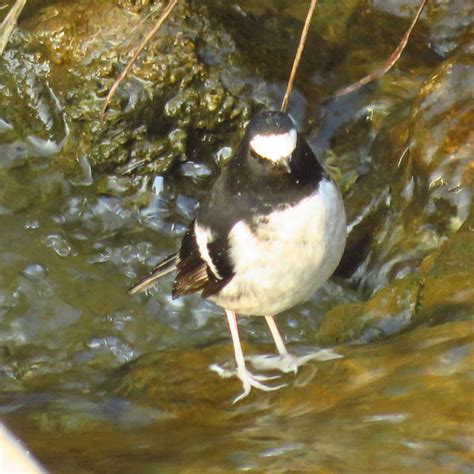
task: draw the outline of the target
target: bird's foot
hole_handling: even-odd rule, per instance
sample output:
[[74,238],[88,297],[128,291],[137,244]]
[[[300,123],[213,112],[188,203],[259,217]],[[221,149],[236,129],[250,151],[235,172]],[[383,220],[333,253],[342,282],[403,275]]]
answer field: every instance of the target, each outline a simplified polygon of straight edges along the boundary
[[265,391],[270,391],[277,390],[286,386],[286,384],[283,384],[275,386],[267,386],[260,382],[264,381],[277,379],[280,376],[273,376],[255,375],[253,374],[245,368],[237,368],[237,370],[231,370],[223,368],[217,364],[213,364],[208,367],[223,378],[229,378],[235,376],[239,378],[243,385],[243,392],[232,401],[236,403],[249,395],[252,387]]
[[329,349],[321,349],[319,351],[302,356],[296,356],[288,353],[277,355],[259,355],[247,357],[246,360],[250,361],[253,367],[258,370],[278,370],[285,373],[292,372],[296,374],[300,366],[312,360],[320,361],[324,361],[341,358],[343,356]]

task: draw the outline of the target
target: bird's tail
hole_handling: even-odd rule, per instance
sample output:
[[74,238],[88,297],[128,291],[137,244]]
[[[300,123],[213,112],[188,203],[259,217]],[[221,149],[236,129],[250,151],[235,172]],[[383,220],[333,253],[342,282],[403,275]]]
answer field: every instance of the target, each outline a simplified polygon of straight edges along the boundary
[[176,269],[177,254],[172,254],[159,263],[150,273],[141,279],[129,290],[129,294],[135,294],[145,290],[152,286],[158,279]]

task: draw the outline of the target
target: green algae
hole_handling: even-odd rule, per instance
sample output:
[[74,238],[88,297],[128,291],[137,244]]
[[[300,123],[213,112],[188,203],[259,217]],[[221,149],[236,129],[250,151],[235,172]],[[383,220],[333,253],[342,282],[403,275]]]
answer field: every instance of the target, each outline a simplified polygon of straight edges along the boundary
[[[251,106],[248,98],[236,96],[222,78],[223,73],[239,75],[239,59],[231,39],[224,30],[212,30],[204,7],[181,2],[176,12],[152,41],[110,103],[104,122],[100,123],[99,112],[107,92],[138,44],[141,37],[152,25],[152,19],[160,13],[160,3],[153,6],[154,15],[150,16],[142,4],[139,8],[125,9],[113,1],[97,2],[89,0],[75,2],[55,2],[40,9],[37,14],[26,19],[3,57],[1,103],[10,107],[0,109],[4,120],[12,126],[19,139],[27,140],[28,135],[55,145],[45,152],[56,153],[63,169],[71,168],[84,155],[96,170],[116,170],[127,163],[126,169],[143,172],[164,172],[178,161],[185,160],[190,141],[198,154],[213,155],[222,145],[235,146],[235,141],[228,141],[228,130],[238,131],[249,117]],[[199,139],[202,150],[195,149]],[[124,38],[124,31],[132,32]]]

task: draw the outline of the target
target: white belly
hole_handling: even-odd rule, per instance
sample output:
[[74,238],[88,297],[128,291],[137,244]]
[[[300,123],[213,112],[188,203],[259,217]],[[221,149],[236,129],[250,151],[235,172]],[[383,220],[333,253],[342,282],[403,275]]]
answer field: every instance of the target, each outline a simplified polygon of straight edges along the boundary
[[232,250],[231,259],[234,265],[235,275],[229,283],[217,294],[211,297],[211,300],[229,310],[248,315],[273,315],[290,308],[310,298],[314,293],[331,275],[337,266],[342,256],[346,239],[346,221],[343,203],[338,190],[332,182],[322,181],[319,186],[318,192],[304,199],[294,207],[276,212],[268,216],[267,222],[258,226],[258,233],[252,231],[246,223],[241,221],[235,224],[229,235],[229,242]]

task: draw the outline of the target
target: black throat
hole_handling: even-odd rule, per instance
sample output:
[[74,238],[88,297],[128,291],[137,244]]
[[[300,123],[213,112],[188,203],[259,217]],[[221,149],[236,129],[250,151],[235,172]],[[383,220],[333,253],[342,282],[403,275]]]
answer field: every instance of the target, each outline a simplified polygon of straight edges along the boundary
[[304,138],[298,135],[296,147],[288,161],[289,168],[282,164],[276,164],[266,159],[252,153],[247,136],[244,140],[235,158],[223,173],[226,181],[226,187],[233,195],[262,196],[264,202],[287,205],[293,204],[316,191],[322,179],[329,179],[326,173]]
[[330,179],[326,173],[304,139],[298,135],[297,144],[290,161],[290,172],[282,166],[277,168],[268,160],[256,160],[250,153],[248,137],[245,137],[237,154],[220,175],[207,198],[202,204],[199,212],[198,219],[199,224],[215,229],[219,235],[226,235],[237,221],[244,221],[252,228],[262,219],[274,212],[297,204],[302,200],[317,192],[321,181]]

